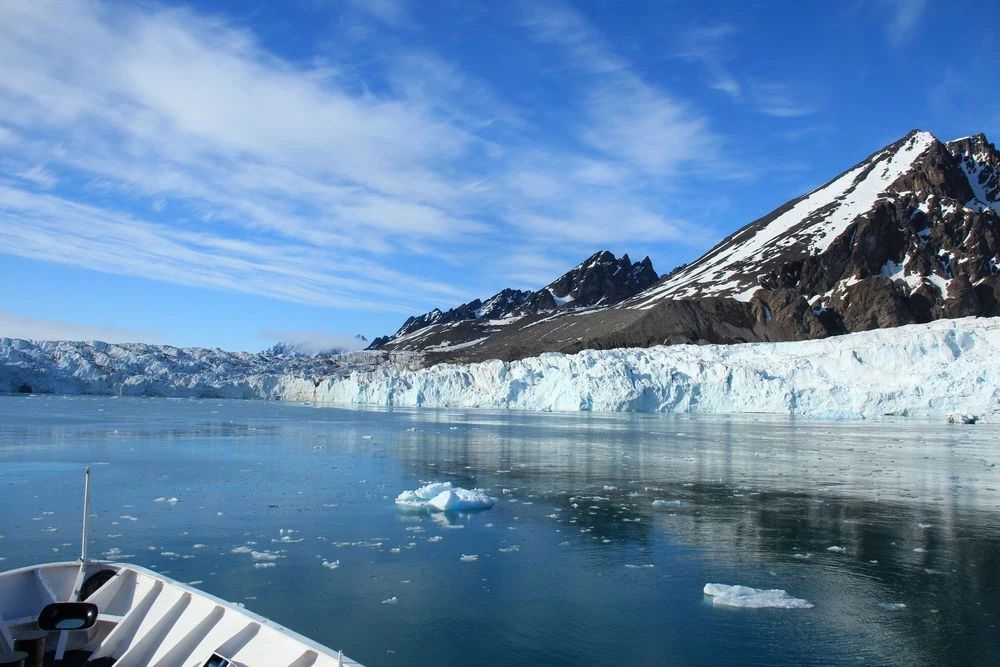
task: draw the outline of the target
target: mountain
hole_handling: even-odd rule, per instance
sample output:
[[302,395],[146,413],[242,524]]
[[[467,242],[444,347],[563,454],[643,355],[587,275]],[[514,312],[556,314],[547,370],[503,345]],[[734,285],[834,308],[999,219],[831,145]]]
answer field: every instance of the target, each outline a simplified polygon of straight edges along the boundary
[[574,352],[585,348],[642,347],[660,344],[799,340],[969,315],[1000,316],[1000,152],[981,134],[944,143],[928,132],[914,130],[816,189],[788,203],[730,235],[698,259],[674,271],[641,292],[618,303],[568,315],[559,312],[543,317],[526,317],[465,347],[430,355],[429,361],[473,361],[491,358],[516,359],[550,351]]
[[626,254],[619,258],[609,251],[599,251],[538,291],[505,289],[483,301],[478,299],[445,311],[435,309],[422,315],[409,317],[392,336],[376,338],[368,349],[436,351],[440,352],[479,342],[499,332],[514,322],[531,315],[613,305],[637,294],[657,281],[659,277],[648,257],[634,264]]

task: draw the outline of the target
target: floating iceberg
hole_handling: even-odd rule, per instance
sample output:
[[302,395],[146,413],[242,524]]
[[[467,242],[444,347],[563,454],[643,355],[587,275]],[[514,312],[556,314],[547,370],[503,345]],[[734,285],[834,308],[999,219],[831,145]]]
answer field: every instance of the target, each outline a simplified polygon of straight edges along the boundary
[[414,490],[404,491],[398,495],[395,502],[401,507],[408,509],[447,512],[467,511],[489,509],[495,504],[496,500],[478,489],[471,490],[455,487],[449,482],[431,483]]
[[806,600],[789,596],[784,590],[776,589],[759,589],[738,585],[728,585],[708,583],[704,588],[704,594],[713,597],[713,604],[744,608],[766,608],[799,609],[812,608],[814,605]]

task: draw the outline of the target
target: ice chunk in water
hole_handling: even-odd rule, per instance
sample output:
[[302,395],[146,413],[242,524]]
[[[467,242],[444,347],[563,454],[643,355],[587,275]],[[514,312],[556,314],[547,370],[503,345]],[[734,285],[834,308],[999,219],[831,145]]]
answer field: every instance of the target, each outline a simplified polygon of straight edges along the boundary
[[396,504],[406,508],[417,509],[422,509],[426,508],[428,501],[445,491],[449,490],[453,487],[450,482],[445,482],[441,483],[431,483],[423,486],[415,490],[410,490],[404,491],[397,496],[396,500]]
[[476,489],[471,490],[453,487],[450,482],[429,484],[412,491],[403,491],[396,499],[396,504],[407,509],[425,509],[433,511],[466,511],[488,509],[495,505],[495,499]]
[[745,608],[768,608],[799,609],[812,608],[814,605],[806,600],[790,596],[782,589],[759,589],[738,585],[728,585],[708,583],[704,587],[704,594],[713,597],[713,604]]

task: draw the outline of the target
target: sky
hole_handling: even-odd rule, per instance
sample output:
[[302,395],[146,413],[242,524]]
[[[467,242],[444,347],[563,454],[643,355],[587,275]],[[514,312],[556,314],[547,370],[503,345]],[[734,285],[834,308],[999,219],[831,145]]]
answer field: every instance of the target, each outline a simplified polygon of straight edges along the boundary
[[493,294],[505,287],[538,289],[597,250],[651,257],[660,274],[694,259],[727,234],[821,184],[916,127],[945,140],[980,132],[1000,138],[1000,3],[916,0],[848,0],[839,3],[594,0],[587,2],[432,0],[325,0],[164,2],[0,0],[0,332],[0,336],[148,342],[259,351],[278,340],[341,342],[357,333],[372,338],[395,330],[407,316]]

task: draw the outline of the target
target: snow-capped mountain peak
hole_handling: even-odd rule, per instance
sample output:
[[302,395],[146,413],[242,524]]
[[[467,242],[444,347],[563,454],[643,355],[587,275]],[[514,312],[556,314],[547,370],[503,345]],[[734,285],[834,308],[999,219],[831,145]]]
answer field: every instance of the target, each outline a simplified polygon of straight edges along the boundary
[[663,298],[689,298],[707,296],[727,296],[746,301],[760,288],[758,276],[767,272],[776,258],[785,261],[791,256],[807,256],[821,253],[858,218],[891,192],[893,184],[912,169],[919,159],[940,142],[929,132],[914,130],[900,140],[884,148],[829,182],[745,227],[724,240],[699,259],[633,300],[630,304],[639,307],[650,307]]

